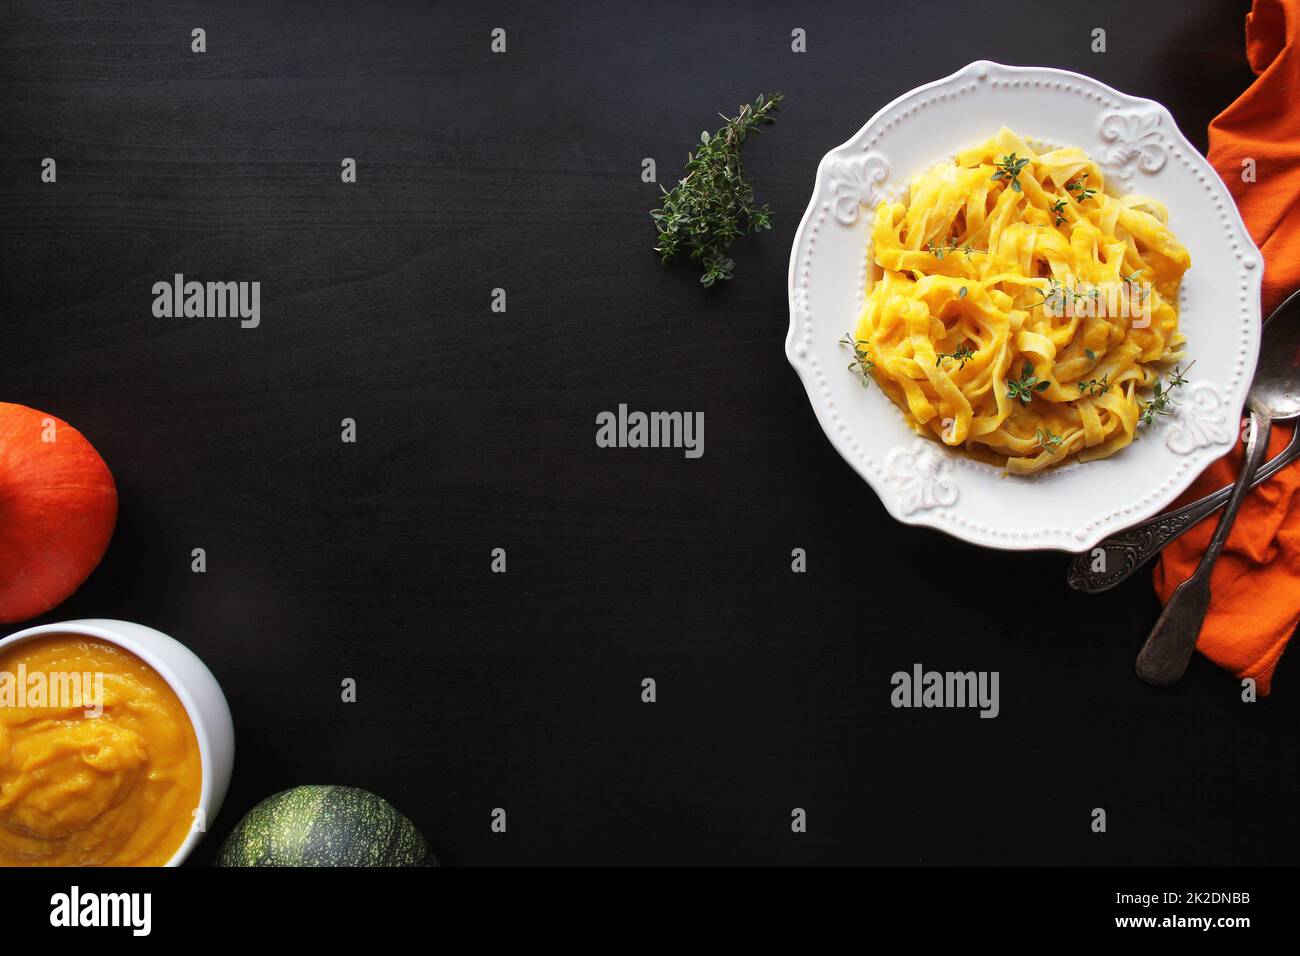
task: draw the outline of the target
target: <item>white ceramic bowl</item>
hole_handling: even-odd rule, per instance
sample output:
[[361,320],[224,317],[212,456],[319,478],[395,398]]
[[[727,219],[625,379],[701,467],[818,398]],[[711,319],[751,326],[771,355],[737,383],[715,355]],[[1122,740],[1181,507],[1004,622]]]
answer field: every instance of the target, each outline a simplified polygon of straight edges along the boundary
[[[879,110],[850,140],[826,154],[819,165],[814,191],[796,236],[789,266],[790,327],[785,347],[828,438],[899,521],[933,527],[980,545],[1005,549],[1087,550],[1105,537],[1166,509],[1206,466],[1229,451],[1239,433],[1239,419],[1259,351],[1261,260],[1228,191],[1211,166],[1181,134],[1169,112],[1156,102],[1123,94],[1083,74],[978,61],[952,75],[910,91]],[[1077,146],[1098,162],[1106,176],[1108,192],[1147,194],[1168,206],[1170,228],[1191,253],[1192,264],[1181,285],[1180,320],[1193,370],[1176,413],[1107,460],[1064,465],[1035,475],[1016,478],[910,431],[900,412],[876,386],[865,389],[846,367],[853,357],[837,342],[855,327],[867,291],[871,225],[880,200],[901,198],[913,176],[992,136],[1003,124],[1042,147]]]
[[[0,639],[0,651],[27,640],[54,634],[83,635],[116,645],[139,657],[167,681],[183,705],[195,731],[202,763],[202,777],[200,803],[206,830],[215,819],[227,792],[232,773],[235,749],[233,722],[226,698],[212,673],[195,654],[179,642],[158,630],[131,622],[106,619],[84,619],[30,627]],[[180,866],[202,838],[203,832],[192,827],[187,837],[166,865],[170,867]]]

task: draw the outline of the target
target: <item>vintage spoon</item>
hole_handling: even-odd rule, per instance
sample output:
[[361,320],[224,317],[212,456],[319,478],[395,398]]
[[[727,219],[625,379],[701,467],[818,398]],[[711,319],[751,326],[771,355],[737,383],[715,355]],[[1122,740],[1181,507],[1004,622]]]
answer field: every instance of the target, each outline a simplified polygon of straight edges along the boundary
[[1192,655],[1211,599],[1210,580],[1213,567],[1227,538],[1238,511],[1267,450],[1272,422],[1300,418],[1300,319],[1289,313],[1266,323],[1257,370],[1247,400],[1251,420],[1244,463],[1226,507],[1202,560],[1192,575],[1175,589],[1137,658],[1136,671],[1143,680],[1155,686],[1171,686],[1182,678]]

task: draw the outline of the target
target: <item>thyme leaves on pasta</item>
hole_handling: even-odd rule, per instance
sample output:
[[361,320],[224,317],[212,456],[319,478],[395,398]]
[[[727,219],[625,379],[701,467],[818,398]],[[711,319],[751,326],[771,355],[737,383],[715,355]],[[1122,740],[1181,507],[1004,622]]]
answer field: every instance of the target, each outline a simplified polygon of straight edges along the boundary
[[1058,451],[1064,441],[1064,436],[1056,434],[1049,429],[1045,428],[1039,428],[1036,432],[1036,438],[1041,448],[1045,451],[1052,453]]
[[1085,200],[1097,194],[1097,189],[1086,187],[1085,184],[1088,178],[1088,173],[1083,173],[1079,178],[1066,184],[1066,189],[1075,195],[1076,201],[1081,203]]
[[1147,298],[1151,291],[1150,287],[1140,282],[1142,274],[1140,270],[1136,270],[1127,276],[1122,276],[1121,279],[1125,286],[1138,291],[1138,302],[1141,303]]
[[1108,381],[1109,373],[1099,379],[1095,378],[1077,383],[1081,394],[1086,393],[1093,397],[1097,397],[1103,394],[1109,390],[1111,386]]
[[1187,384],[1186,375],[1196,363],[1192,362],[1184,372],[1178,365],[1165,382],[1157,379],[1153,387],[1153,397],[1151,402],[1139,402],[1141,410],[1139,422],[1146,425],[1154,425],[1158,417],[1172,414],[1172,406],[1176,407],[1178,403],[1173,398],[1173,391]]
[[862,387],[867,388],[870,384],[870,373],[876,365],[870,356],[868,343],[864,340],[855,339],[852,335],[847,333],[838,342],[853,349],[854,360],[848,364],[847,368],[860,374]]
[[949,237],[937,245],[932,241],[927,241],[926,248],[937,260],[942,260],[946,254],[960,251],[968,257],[975,251],[972,246],[968,244],[961,246],[953,238]]
[[1018,193],[1022,192],[1022,187],[1018,178],[1020,174],[1030,161],[1028,158],[1018,158],[1017,153],[1013,152],[1003,156],[1002,161],[998,163],[997,170],[991,178],[995,181],[1007,181],[1011,189]]
[[1045,306],[1051,311],[1063,312],[1067,305],[1080,303],[1089,299],[1100,300],[1101,290],[1094,286],[1083,293],[1076,288],[1065,287],[1057,278],[1051,278],[1049,288],[1045,290],[1034,288],[1029,290],[1041,297],[1039,301],[1030,306],[1031,309]]
[[935,366],[939,367],[944,359],[947,358],[959,363],[959,370],[963,368],[967,362],[975,357],[975,350],[973,346],[968,343],[964,343],[951,353],[937,353]]
[[1032,401],[1035,392],[1042,392],[1050,388],[1050,381],[1040,379],[1036,376],[1033,364],[1027,360],[1023,368],[1021,378],[1017,380],[1007,379],[1008,391],[1006,397],[1019,400],[1027,406]]

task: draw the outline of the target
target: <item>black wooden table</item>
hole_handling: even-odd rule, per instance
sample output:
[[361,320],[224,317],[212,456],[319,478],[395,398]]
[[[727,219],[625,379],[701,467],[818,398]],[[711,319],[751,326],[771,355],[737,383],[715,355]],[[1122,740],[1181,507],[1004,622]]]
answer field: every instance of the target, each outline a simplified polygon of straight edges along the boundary
[[[194,862],[209,862],[236,819],[262,797],[298,783],[345,783],[377,790],[415,819],[446,863],[1280,863],[1297,859],[1299,670],[1284,659],[1271,700],[1243,705],[1236,680],[1199,658],[1180,688],[1158,693],[1132,676],[1133,655],[1159,609],[1145,575],[1107,597],[1068,591],[1062,553],[1000,554],[896,523],[825,439],[784,353],[787,254],[820,157],[892,97],[978,58],[1071,68],[1166,104],[1202,149],[1207,121],[1247,86],[1240,1],[867,4],[434,4],[430,3],[10,3],[0,39],[0,219],[3,398],[53,412],[85,431],[113,468],[121,495],[120,526],[102,566],[73,598],[42,620],[115,616],[160,627],[195,648],[222,681],[235,715],[239,749],[228,803]],[[705,294],[689,269],[663,269],[650,251],[657,187],[640,179],[646,156],[670,183],[699,131],[762,90],[786,92],[779,123],[747,152],[748,170],[777,217],[774,232],[736,246],[737,280]],[[889,674],[914,665],[1001,672],[1001,715],[891,708]],[[625,404],[705,412],[706,454],[596,448],[595,414]],[[179,273],[198,280],[261,281],[261,324],[153,317],[151,285]],[[57,158],[57,184],[39,181],[44,156]],[[1090,52],[1092,28],[1108,30],[1108,53]],[[1108,833],[1090,831],[1094,807],[1107,809]],[[790,572],[794,547],[807,549],[807,573]],[[794,807],[807,810],[807,833],[790,832]],[[506,549],[507,573],[491,573],[492,549]],[[357,160],[357,183],[341,182],[342,159]],[[206,30],[207,53],[190,52],[193,28]],[[489,829],[495,807],[507,810],[507,833]],[[507,53],[490,52],[495,27],[506,29]],[[791,52],[792,29],[806,30],[807,53]],[[192,549],[206,549],[207,572],[191,572]],[[657,703],[640,701],[645,677],[657,681]],[[341,442],[342,419],[356,420],[357,442]],[[357,681],[357,703],[340,701],[346,678]]]

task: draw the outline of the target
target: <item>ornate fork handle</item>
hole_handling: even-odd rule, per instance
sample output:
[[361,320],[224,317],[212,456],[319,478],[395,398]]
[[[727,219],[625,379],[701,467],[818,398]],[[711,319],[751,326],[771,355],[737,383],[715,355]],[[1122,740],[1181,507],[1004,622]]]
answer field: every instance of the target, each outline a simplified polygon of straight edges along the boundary
[[[1232,486],[1227,486],[1199,500],[1174,511],[1165,513],[1106,539],[1088,551],[1075,556],[1071,562],[1067,579],[1071,588],[1086,593],[1099,593],[1113,588],[1149,562],[1168,544],[1194,525],[1223,507],[1231,495]],[[1277,456],[1259,469],[1252,484],[1252,489],[1300,456],[1300,426],[1290,442]]]

